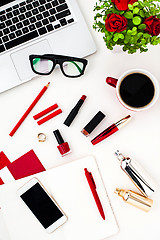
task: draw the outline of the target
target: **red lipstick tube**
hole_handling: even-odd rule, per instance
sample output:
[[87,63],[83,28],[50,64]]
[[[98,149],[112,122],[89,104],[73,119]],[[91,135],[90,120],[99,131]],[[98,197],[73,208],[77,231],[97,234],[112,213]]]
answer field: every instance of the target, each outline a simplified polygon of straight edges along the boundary
[[62,156],[62,157],[70,153],[71,151],[69,146],[67,142],[64,142],[64,141],[58,129],[54,131],[53,132],[56,138],[59,145],[57,147],[59,151]]
[[83,94],[80,100],[79,100],[75,106],[71,111],[64,122],[65,125],[69,127],[77,115],[86,98],[85,94],[84,96]]
[[131,117],[129,114],[128,116],[127,116],[116,123],[113,124],[106,129],[94,138],[91,142],[94,146],[95,145],[108,137],[119,130],[120,130],[120,128],[126,124]]

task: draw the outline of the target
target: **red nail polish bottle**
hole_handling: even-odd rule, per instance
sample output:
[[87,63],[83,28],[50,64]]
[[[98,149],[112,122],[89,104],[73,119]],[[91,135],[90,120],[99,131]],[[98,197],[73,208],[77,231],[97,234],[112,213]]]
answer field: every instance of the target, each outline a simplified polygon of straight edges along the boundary
[[67,142],[64,142],[64,141],[58,129],[54,131],[53,132],[56,138],[59,145],[57,147],[59,151],[62,156],[62,157],[70,153],[71,151],[69,146]]

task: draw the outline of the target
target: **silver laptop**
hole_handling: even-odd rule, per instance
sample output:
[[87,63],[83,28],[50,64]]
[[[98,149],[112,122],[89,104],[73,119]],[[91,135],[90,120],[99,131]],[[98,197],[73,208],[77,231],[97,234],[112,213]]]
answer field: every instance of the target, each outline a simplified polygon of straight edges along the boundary
[[28,81],[35,77],[35,75],[32,71],[30,66],[29,59],[29,54],[42,54],[51,53],[79,57],[83,57],[91,54],[96,51],[96,47],[79,8],[75,0],[4,0],[0,0],[0,93]]

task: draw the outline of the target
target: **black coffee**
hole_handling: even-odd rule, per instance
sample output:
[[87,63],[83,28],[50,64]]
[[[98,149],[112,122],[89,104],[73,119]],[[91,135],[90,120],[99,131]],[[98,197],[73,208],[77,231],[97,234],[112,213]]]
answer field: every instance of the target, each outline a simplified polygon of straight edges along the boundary
[[143,107],[150,103],[152,100],[154,96],[155,89],[153,84],[149,77],[144,74],[140,73],[133,73],[129,75],[128,75],[123,79],[121,84],[120,87],[120,95],[123,101],[128,105],[132,107],[138,108],[139,107]]

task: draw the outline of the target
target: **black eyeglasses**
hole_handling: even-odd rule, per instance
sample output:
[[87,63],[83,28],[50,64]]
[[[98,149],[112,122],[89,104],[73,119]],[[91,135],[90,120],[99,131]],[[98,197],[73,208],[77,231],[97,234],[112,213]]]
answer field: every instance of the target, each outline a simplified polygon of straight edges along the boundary
[[50,54],[46,54],[44,55],[30,55],[29,58],[31,65],[32,70],[37,74],[42,75],[49,75],[54,69],[57,64],[59,64],[62,72],[66,77],[72,77],[70,78],[79,77],[84,74],[85,69],[88,61],[86,59],[73,57],[57,55]]

